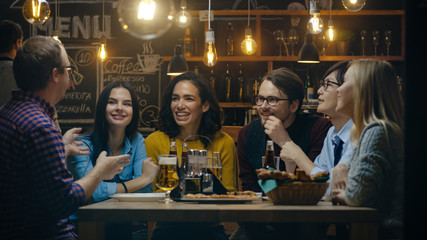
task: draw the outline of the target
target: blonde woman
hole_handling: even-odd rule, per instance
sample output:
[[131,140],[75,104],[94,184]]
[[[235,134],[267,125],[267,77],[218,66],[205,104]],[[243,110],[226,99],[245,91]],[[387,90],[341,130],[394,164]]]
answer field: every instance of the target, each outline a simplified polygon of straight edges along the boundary
[[353,120],[354,125],[351,131],[351,138],[356,147],[350,162],[350,169],[334,169],[334,171],[348,171],[347,186],[331,186],[336,199],[341,203],[353,206],[361,206],[377,208],[379,216],[379,239],[393,239],[402,237],[403,205],[403,172],[404,150],[403,117],[403,102],[400,94],[394,69],[389,62],[378,60],[358,60],[352,62],[345,76],[344,84],[337,89],[338,95],[337,112],[347,115]]

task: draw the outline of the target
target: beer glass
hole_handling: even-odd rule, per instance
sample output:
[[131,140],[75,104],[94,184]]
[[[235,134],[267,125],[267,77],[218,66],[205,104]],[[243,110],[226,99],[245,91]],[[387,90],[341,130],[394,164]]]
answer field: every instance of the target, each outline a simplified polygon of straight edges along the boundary
[[177,171],[177,156],[175,155],[163,154],[158,156],[160,169],[159,173],[157,176],[157,181],[156,183],[157,187],[161,189],[166,192],[166,196],[164,201],[165,203],[169,203],[172,201],[170,197],[170,193],[173,189],[179,185],[179,179]]
[[208,169],[216,176],[219,181],[222,181],[222,169],[221,156],[220,152],[209,152],[208,161]]

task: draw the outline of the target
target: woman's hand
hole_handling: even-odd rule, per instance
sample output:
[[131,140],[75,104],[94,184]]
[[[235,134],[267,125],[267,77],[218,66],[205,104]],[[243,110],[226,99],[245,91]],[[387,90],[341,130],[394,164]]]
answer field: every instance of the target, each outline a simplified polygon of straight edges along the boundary
[[336,191],[340,190],[345,191],[345,190],[347,183],[348,173],[349,169],[343,164],[338,164],[332,169],[333,177],[331,181],[331,191],[338,190]]
[[142,174],[142,176],[141,177],[145,179],[147,182],[151,183],[156,177],[158,173],[160,168],[159,167],[153,160],[152,158],[148,158],[143,161]]

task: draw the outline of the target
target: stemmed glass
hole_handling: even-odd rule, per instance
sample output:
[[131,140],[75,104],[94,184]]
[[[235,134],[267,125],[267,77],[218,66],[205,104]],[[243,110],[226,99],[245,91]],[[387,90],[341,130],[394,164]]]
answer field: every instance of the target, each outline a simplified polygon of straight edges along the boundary
[[282,47],[285,43],[285,34],[283,30],[277,30],[273,32],[273,35],[275,43],[279,46],[279,56],[282,56]]
[[385,33],[385,43],[387,51],[387,56],[390,56],[390,48],[392,35],[392,31],[390,30],[386,30]]
[[292,27],[289,32],[289,35],[288,40],[291,46],[291,56],[295,56],[295,46],[297,45],[298,41],[298,37],[296,29],[293,27]]
[[324,33],[321,37],[322,48],[321,53],[320,55],[322,56],[326,56],[326,47],[328,42],[327,38],[327,34],[325,31],[325,35]]
[[367,32],[366,30],[362,30],[360,34],[361,36],[361,44],[362,52],[362,56],[365,56],[366,55],[365,50],[365,49],[367,45]]
[[379,44],[379,32],[378,30],[374,30],[372,35],[373,39],[374,51],[374,55],[377,56],[377,48]]
[[220,152],[213,152],[209,154],[208,159],[208,169],[216,176],[218,180],[222,182],[222,169],[221,156]]
[[157,174],[157,179],[156,183],[157,187],[161,189],[166,192],[166,196],[164,200],[165,203],[169,203],[172,202],[172,198],[171,200],[170,195],[171,190],[172,190],[179,185],[179,179],[177,171],[177,155],[162,154],[158,156],[159,161],[160,171],[158,175]]

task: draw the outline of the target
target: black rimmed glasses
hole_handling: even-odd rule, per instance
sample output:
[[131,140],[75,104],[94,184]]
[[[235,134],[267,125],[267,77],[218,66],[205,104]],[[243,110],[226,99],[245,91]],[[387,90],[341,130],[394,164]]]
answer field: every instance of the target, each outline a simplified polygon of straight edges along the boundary
[[255,98],[255,102],[257,106],[260,106],[265,102],[263,101],[267,101],[267,104],[270,106],[275,106],[280,101],[291,100],[289,99],[281,99],[274,96],[269,96],[266,98],[262,96],[258,96],[256,97]]
[[76,68],[74,65],[71,65],[67,66],[63,66],[64,68],[68,73],[70,78],[71,78]]
[[331,86],[333,84],[338,86],[338,87],[342,85],[340,84],[332,81],[325,79],[327,80],[324,80],[320,81],[320,87],[321,85],[324,89],[326,91],[330,85]]

